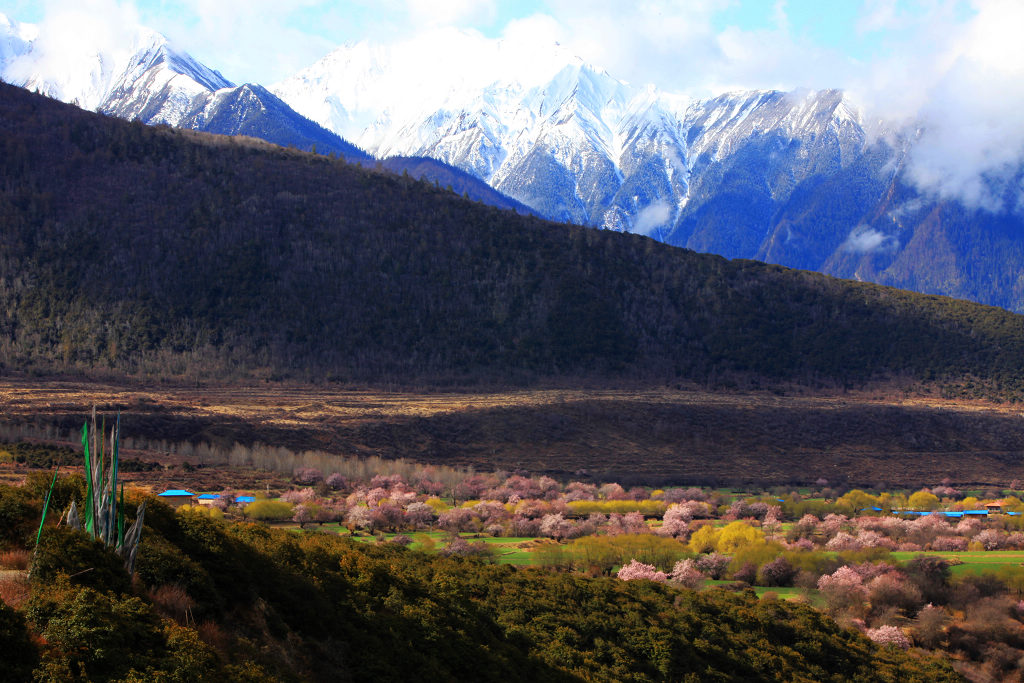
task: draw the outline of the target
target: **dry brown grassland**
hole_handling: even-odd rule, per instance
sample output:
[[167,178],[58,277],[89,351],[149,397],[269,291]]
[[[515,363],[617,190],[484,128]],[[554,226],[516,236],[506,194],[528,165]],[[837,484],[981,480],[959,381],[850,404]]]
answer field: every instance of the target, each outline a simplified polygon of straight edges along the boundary
[[653,483],[731,483],[788,484],[826,478],[835,483],[913,485],[949,479],[961,483],[1002,484],[1024,476],[1024,411],[1017,406],[913,396],[887,388],[848,393],[774,392],[713,392],[697,389],[541,389],[459,392],[396,392],[274,384],[192,387],[0,378],[0,425],[21,425],[22,433],[68,439],[94,404],[103,412],[122,411],[125,434],[147,442],[141,458],[174,460],[170,444],[206,442],[224,447],[262,443],[295,451],[316,450],[347,456],[368,456],[483,469],[519,469],[565,476],[579,476]]

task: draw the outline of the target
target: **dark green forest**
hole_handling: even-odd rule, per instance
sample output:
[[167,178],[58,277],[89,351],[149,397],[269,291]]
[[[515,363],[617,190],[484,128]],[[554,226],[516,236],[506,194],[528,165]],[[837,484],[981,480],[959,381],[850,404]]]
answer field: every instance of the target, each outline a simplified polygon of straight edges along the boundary
[[[252,523],[224,523],[195,512],[177,513],[150,497],[134,579],[111,549],[68,527],[46,527],[26,593],[14,597],[15,583],[3,583],[5,601],[19,603],[17,611],[0,600],[0,680],[108,681],[303,680],[342,681],[382,680],[693,681],[765,680],[838,681],[959,681],[953,669],[939,660],[876,645],[854,630],[845,630],[809,606],[757,599],[753,592],[693,591],[650,582],[586,577],[487,564],[482,560],[422,554],[393,544],[365,545],[329,534],[272,530]],[[0,486],[0,549],[29,548],[49,477],[39,472],[23,487]],[[84,479],[76,476],[59,479],[51,503],[57,511],[84,495]],[[141,498],[131,497],[129,519]]]
[[996,308],[672,248],[644,237],[555,224],[465,200],[433,184],[242,138],[228,138],[121,121],[76,109],[14,87],[0,85],[0,369],[8,372],[128,374],[168,378],[262,378],[419,383],[528,382],[553,378],[692,380],[717,384],[748,378],[845,385],[892,377],[947,381],[971,377],[1016,396],[1024,357],[1024,318]]

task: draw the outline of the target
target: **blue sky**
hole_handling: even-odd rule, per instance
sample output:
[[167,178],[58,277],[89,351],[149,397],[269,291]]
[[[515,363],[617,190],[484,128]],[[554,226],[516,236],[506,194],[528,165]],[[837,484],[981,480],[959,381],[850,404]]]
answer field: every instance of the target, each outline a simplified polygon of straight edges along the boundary
[[964,0],[638,0],[629,4],[616,0],[350,0],[335,3],[319,0],[0,0],[0,10],[15,19],[36,23],[71,8],[87,7],[98,16],[130,17],[167,35],[232,80],[272,83],[315,61],[338,44],[368,39],[384,43],[403,39],[444,26],[454,26],[498,39],[514,28],[536,31],[539,39],[554,39],[574,49],[583,58],[628,81],[682,91],[734,87],[847,86],[851,73],[893,57],[902,47],[918,45],[931,49],[971,21],[977,7]]

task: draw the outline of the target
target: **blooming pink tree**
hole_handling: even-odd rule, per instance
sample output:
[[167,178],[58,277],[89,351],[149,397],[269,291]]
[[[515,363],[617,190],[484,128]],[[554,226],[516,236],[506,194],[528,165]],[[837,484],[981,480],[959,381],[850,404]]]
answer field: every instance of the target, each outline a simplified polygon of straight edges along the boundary
[[313,520],[314,516],[308,504],[298,504],[295,509],[292,520],[300,524],[300,528],[304,528],[304,524]]
[[405,509],[406,522],[414,527],[428,526],[434,521],[436,514],[432,507],[422,502],[414,502],[407,505]]
[[601,486],[599,490],[602,497],[608,500],[623,500],[627,499],[627,494],[621,485],[614,483],[609,483]]
[[862,547],[858,542],[856,538],[844,531],[839,531],[825,544],[825,548],[830,551],[853,550],[859,549]]
[[892,646],[901,649],[908,649],[910,646],[910,640],[898,627],[886,625],[872,629],[870,628],[866,630],[865,634],[868,638],[882,646]]
[[595,500],[597,493],[597,487],[591,484],[581,483],[583,482],[573,481],[566,486],[564,499],[567,501],[586,500]]
[[369,528],[371,524],[370,510],[366,507],[361,505],[350,507],[346,515],[346,522],[350,528]]
[[650,528],[646,524],[642,513],[638,512],[631,512],[624,515],[614,514],[609,515],[607,531],[610,535],[650,533]]
[[671,581],[688,588],[696,589],[703,585],[704,577],[703,573],[696,567],[696,563],[691,559],[685,559],[677,562],[674,566],[669,576]]
[[315,491],[311,488],[303,488],[299,489],[294,489],[287,491],[281,495],[281,499],[294,505],[312,501],[317,497]]
[[985,550],[996,550],[1002,547],[1005,541],[1005,535],[994,529],[985,529],[974,536],[974,541],[982,544]]
[[931,549],[937,551],[965,551],[968,546],[968,539],[958,536],[938,536],[931,544]]
[[573,525],[571,521],[565,519],[561,513],[556,514],[550,514],[543,517],[540,524],[540,533],[545,536],[559,540],[564,538],[571,532]]
[[627,564],[622,566],[618,572],[617,577],[622,580],[631,580],[644,579],[659,582],[663,582],[667,581],[667,577],[666,573],[659,571],[652,565],[645,564],[633,559]]
[[685,535],[688,530],[689,523],[692,519],[692,515],[689,509],[677,504],[673,504],[666,511],[663,517],[663,523],[659,530],[662,535],[677,537]]
[[476,523],[472,510],[464,508],[454,508],[440,513],[437,524],[440,528],[450,532],[467,532],[475,529]]
[[711,578],[716,580],[722,578],[732,560],[732,556],[727,555],[715,552],[700,555],[696,560],[695,565],[697,569]]
[[829,609],[833,614],[843,610],[860,611],[867,596],[867,592],[860,574],[848,566],[842,566],[833,573],[821,576],[818,582],[818,587],[826,601]]

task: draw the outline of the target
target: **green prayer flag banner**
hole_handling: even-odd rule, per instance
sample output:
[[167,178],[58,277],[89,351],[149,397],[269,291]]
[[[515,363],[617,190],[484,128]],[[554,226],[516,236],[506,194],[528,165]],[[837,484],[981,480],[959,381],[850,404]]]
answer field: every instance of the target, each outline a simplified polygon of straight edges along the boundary
[[82,430],[82,442],[84,451],[85,476],[87,488],[84,515],[84,525],[86,532],[95,538],[94,503],[93,478],[93,470],[90,456],[89,445],[88,422],[84,422]]
[[53,489],[54,488],[59,468],[59,465],[54,471],[53,479],[45,500],[40,525],[37,533],[36,546],[38,546],[45,521]]

